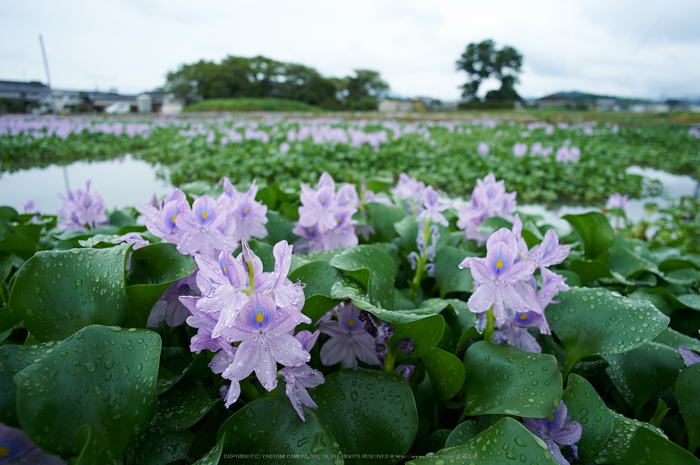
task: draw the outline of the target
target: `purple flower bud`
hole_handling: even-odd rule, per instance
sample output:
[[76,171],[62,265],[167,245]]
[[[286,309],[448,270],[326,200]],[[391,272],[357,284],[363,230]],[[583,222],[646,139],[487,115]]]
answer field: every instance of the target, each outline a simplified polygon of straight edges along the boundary
[[391,338],[394,332],[394,326],[390,323],[382,321],[377,329],[376,344],[382,344],[387,341]]
[[394,372],[400,375],[407,381],[409,381],[410,376],[412,375],[415,370],[415,366],[414,365],[406,364],[402,364],[395,368]]
[[433,277],[435,272],[435,264],[431,263],[427,263],[425,266],[425,269],[429,277]]
[[411,266],[411,269],[415,270],[417,266],[417,261],[419,258],[418,254],[414,251],[413,251],[407,257]]
[[222,385],[219,390],[220,397],[223,399],[225,399],[228,393],[230,386],[228,385]]
[[410,355],[415,349],[415,344],[414,340],[408,337],[407,337],[400,339],[397,343],[397,347],[401,350],[410,358],[412,356]]

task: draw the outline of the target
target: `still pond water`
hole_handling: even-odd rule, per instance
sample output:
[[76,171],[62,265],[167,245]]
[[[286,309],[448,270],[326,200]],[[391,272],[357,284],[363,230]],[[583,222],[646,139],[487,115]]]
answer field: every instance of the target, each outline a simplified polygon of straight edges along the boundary
[[[159,167],[137,159],[128,154],[114,160],[91,162],[75,162],[65,167],[53,166],[0,174],[0,205],[10,205],[22,213],[24,204],[30,199],[34,200],[37,209],[43,213],[55,213],[63,204],[57,193],[65,193],[67,186],[71,189],[84,189],[86,181],[92,180],[91,192],[98,194],[103,197],[107,209],[127,207],[148,202],[154,194],[159,198],[168,194],[172,188],[170,183],[155,176]],[[628,173],[641,175],[649,179],[657,179],[664,185],[665,195],[673,198],[697,195],[699,183],[688,176],[679,176],[648,168],[635,167],[628,168]],[[559,218],[564,215],[599,210],[595,207],[565,206],[551,211],[540,205],[519,205],[518,209],[525,213],[542,215],[547,222],[567,231],[569,225]],[[662,197],[629,200],[626,212],[629,219],[638,221],[645,216],[644,204],[650,201],[663,205],[669,203]]]

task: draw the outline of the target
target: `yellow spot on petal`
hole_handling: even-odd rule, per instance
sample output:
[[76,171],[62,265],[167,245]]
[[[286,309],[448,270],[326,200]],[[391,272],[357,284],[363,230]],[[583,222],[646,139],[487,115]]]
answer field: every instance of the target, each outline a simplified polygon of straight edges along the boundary
[[550,414],[548,418],[550,422],[553,421],[553,414]]
[[244,213],[248,213],[248,209],[249,211],[248,207],[245,207],[243,211]]
[[356,324],[354,319],[352,317],[348,322],[348,326],[352,327]]
[[313,228],[309,227],[307,230],[309,234],[313,235],[314,233],[314,232]]
[[255,319],[258,323],[262,323],[264,319],[264,315],[263,317],[262,313],[258,313]]
[[10,451],[10,450],[8,447],[0,446],[0,458],[5,458],[9,455]]
[[501,259],[500,258],[496,265],[498,269],[502,268],[503,264],[503,260]]
[[206,219],[208,215],[207,211],[205,211],[207,210],[203,211],[202,216],[203,219]]
[[340,217],[336,219],[337,224],[339,224],[341,222],[341,218]]
[[228,272],[227,274],[227,269],[225,265],[223,268],[224,274],[226,274],[227,276]]
[[226,190],[227,193],[230,193],[230,189],[228,187]]
[[522,320],[526,320],[528,316],[525,314],[524,314],[520,316],[521,321]]
[[85,206],[88,207],[89,207],[89,202],[85,202]]
[[322,197],[321,200],[322,203],[325,203],[325,197]]
[[174,215],[172,218],[172,222],[175,223],[176,221],[177,215]]

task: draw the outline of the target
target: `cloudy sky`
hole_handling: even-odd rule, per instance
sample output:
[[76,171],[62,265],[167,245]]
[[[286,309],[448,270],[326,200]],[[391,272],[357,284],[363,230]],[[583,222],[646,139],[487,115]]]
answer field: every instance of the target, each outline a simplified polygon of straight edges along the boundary
[[[404,96],[429,96],[446,100],[458,100],[467,73],[455,71],[455,63],[469,43],[492,38],[499,46],[512,45],[525,57],[518,90],[523,97],[540,97],[554,92],[576,90],[600,94],[649,98],[700,97],[700,1],[696,0],[481,0],[442,0],[436,1],[396,0],[259,0],[253,1],[231,0],[135,0],[65,1],[45,0],[18,1],[0,0],[0,80],[46,80],[38,38],[43,33],[54,88],[104,91],[115,87],[121,93],[137,93],[164,85],[166,72],[201,59],[219,61],[227,55],[248,56],[261,55],[281,61],[300,63],[317,69],[324,76],[342,77],[359,68],[379,71],[394,93]],[[493,81],[482,87],[481,94],[499,85]]]

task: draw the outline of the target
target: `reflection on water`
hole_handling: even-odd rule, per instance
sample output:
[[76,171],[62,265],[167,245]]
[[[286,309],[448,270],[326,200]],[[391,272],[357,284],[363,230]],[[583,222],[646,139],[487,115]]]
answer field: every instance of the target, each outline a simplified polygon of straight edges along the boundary
[[[650,168],[643,168],[633,165],[626,170],[628,174],[634,174],[642,176],[650,180],[657,180],[663,184],[664,190],[663,195],[659,197],[649,197],[638,199],[630,199],[625,210],[628,219],[634,222],[638,222],[646,216],[644,205],[651,202],[663,207],[668,206],[674,199],[684,196],[698,196],[699,182],[688,176],[681,176]],[[569,214],[579,214],[591,211],[599,211],[604,205],[604,201],[599,207],[587,206],[562,206],[555,209],[548,209],[542,205],[518,205],[518,211],[528,214],[542,216],[545,222],[559,229],[563,232],[570,231],[570,227],[567,221],[561,219],[562,216]]]
[[[168,194],[172,188],[169,183],[156,177],[157,168],[144,161],[134,159],[130,154],[113,160],[92,162],[76,162],[66,166],[65,171],[70,189],[85,189],[86,180],[92,180],[91,192],[98,194],[103,198],[107,210],[140,204],[148,202],[154,194],[159,197]],[[42,213],[53,214],[63,205],[63,201],[58,197],[59,193],[66,194],[66,184],[63,166],[50,166],[45,168],[34,168],[0,175],[0,205],[9,205],[21,212],[26,201],[30,199],[35,200],[36,208]]]

